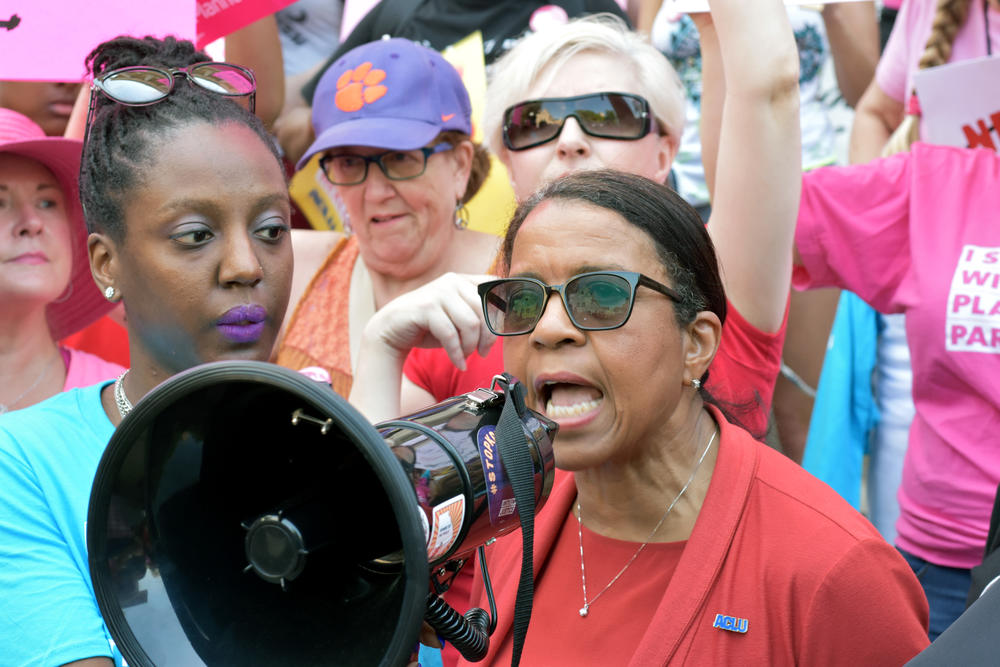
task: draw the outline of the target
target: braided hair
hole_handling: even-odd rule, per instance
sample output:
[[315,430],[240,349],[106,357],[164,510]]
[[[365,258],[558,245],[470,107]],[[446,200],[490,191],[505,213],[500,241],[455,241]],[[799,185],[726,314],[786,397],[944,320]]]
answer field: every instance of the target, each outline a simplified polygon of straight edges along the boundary
[[[252,129],[268,147],[280,165],[281,161],[273,140],[259,119],[228,97],[211,93],[180,79],[167,97],[151,105],[138,107],[122,105],[95,91],[96,105],[81,164],[80,193],[89,232],[104,232],[119,244],[125,238],[124,203],[129,192],[142,183],[148,167],[154,160],[154,145],[183,126],[198,122],[215,124],[240,123]],[[188,41],[168,37],[164,39],[122,36],[102,43],[87,56],[86,65],[95,77],[121,67],[145,65],[168,69],[187,66],[212,59]]]
[[[951,57],[952,49],[957,33],[964,24],[968,16],[971,0],[938,0],[930,34],[919,62],[919,69],[926,69],[946,64]],[[902,122],[889,138],[882,152],[883,157],[908,151],[911,145],[919,140],[919,114],[907,113]]]

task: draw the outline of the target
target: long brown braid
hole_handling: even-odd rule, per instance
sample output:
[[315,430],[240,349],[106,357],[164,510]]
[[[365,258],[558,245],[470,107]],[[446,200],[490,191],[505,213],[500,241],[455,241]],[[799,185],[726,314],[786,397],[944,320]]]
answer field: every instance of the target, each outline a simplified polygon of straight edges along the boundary
[[[948,62],[957,33],[966,21],[972,0],[938,0],[937,7],[930,34],[919,62],[919,69],[925,69],[942,65]],[[919,140],[920,115],[908,113],[888,140],[882,152],[883,157],[907,151],[913,143]]]

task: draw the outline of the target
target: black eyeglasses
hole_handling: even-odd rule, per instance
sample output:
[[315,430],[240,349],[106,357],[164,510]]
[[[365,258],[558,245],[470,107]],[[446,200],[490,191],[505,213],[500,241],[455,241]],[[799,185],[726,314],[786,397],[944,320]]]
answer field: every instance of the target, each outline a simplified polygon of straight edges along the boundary
[[165,99],[174,89],[179,74],[199,87],[220,95],[236,97],[248,97],[248,109],[253,114],[255,110],[255,95],[256,85],[254,75],[249,69],[229,63],[208,61],[180,68],[164,68],[140,65],[115,69],[96,77],[91,88],[91,97],[86,124],[85,145],[89,137],[90,129],[97,104],[97,91],[119,104],[127,106],[147,106]]
[[486,282],[478,286],[488,327],[497,336],[509,336],[527,334],[533,330],[543,314],[550,294],[554,292],[559,294],[570,320],[578,329],[591,331],[616,329],[624,325],[631,315],[637,287],[642,286],[652,289],[680,304],[681,298],[674,290],[640,273],[620,271],[599,271],[584,273],[574,276],[561,285],[550,285],[532,278],[509,278]]
[[372,156],[345,153],[341,154],[327,154],[320,159],[319,164],[321,169],[331,183],[335,185],[356,185],[364,182],[367,178],[369,165],[373,163],[377,165],[384,175],[391,180],[408,180],[418,177],[425,172],[428,156],[454,148],[451,144],[444,142],[431,147],[424,147],[419,149],[390,151]]
[[552,141],[559,136],[568,117],[575,118],[585,133],[596,137],[623,140],[637,140],[647,135],[653,125],[648,102],[638,95],[614,92],[603,92],[562,98],[546,98],[522,102],[509,107],[504,113],[502,130],[504,146],[513,151],[525,150]]

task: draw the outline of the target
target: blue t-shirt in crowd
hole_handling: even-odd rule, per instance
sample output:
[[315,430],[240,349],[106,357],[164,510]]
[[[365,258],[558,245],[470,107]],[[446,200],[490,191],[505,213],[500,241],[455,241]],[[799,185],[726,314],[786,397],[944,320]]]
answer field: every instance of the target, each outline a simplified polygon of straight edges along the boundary
[[39,404],[0,416],[0,609],[0,644],[3,664],[48,667],[95,656],[111,656],[118,666],[123,662],[100,615],[89,572],[86,544],[86,523],[91,486],[102,455],[115,429],[101,405],[100,392],[105,383],[61,393]]

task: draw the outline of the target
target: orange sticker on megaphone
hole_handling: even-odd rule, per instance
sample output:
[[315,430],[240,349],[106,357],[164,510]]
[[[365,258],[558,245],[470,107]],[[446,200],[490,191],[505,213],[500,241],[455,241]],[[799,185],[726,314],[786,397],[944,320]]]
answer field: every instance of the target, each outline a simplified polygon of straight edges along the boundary
[[465,497],[460,495],[435,506],[432,511],[432,526],[430,538],[428,542],[428,561],[432,562],[444,556],[452,547],[460,535],[464,520],[465,508]]

